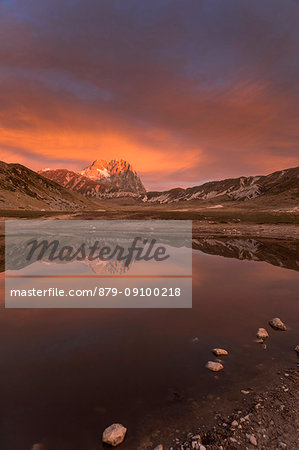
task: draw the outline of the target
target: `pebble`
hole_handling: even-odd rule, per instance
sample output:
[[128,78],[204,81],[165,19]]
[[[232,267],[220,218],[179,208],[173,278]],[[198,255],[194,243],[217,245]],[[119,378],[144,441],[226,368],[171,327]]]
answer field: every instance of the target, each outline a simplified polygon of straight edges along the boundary
[[298,356],[299,356],[299,346],[298,344],[295,348],[295,350]]
[[198,343],[199,342],[199,338],[198,337],[194,337],[192,340],[193,343]]
[[212,371],[217,372],[223,369],[224,368],[222,364],[218,362],[212,361],[208,361],[205,366],[208,369]]
[[246,435],[246,436],[252,445],[257,446],[257,441],[254,435],[252,433],[251,435],[247,434]]
[[267,331],[263,328],[259,328],[256,335],[258,339],[261,339],[263,341],[269,337],[269,335]]
[[234,427],[238,426],[238,422],[235,420],[234,420],[231,425]]
[[155,450],[163,450],[163,446],[164,445],[160,444],[153,449]]
[[197,435],[192,436],[192,440],[197,441],[200,443],[201,441],[201,437],[199,434]]
[[224,349],[219,348],[215,348],[211,351],[217,356],[224,356],[228,355],[228,351],[227,351]]
[[272,328],[283,331],[286,331],[287,327],[286,326],[281,320],[280,318],[273,318],[269,323]]
[[242,392],[245,396],[246,395],[250,394],[250,391],[245,390],[241,390],[241,394]]
[[122,443],[124,440],[127,430],[122,424],[116,423],[115,423],[105,429],[103,433],[102,440],[103,442],[113,446],[116,446]]

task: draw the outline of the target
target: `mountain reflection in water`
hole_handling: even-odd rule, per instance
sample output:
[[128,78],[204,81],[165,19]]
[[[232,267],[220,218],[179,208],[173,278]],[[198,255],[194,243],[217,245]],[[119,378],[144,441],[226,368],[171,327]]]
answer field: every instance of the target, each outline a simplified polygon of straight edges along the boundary
[[[75,450],[101,448],[101,434],[104,428],[114,422],[122,422],[128,429],[128,435],[121,447],[125,450],[138,448],[139,442],[151,430],[164,430],[172,423],[177,428],[186,430],[206,422],[217,409],[217,402],[241,400],[241,389],[254,388],[256,379],[270,380],[275,370],[296,365],[294,347],[299,341],[298,318],[298,302],[299,280],[296,242],[230,238],[226,239],[197,239],[193,241],[193,309],[105,309],[81,310],[0,309],[0,350],[2,366],[0,382],[2,388],[0,411],[0,448],[7,450],[31,449],[34,443],[43,441],[46,450],[56,449]],[[226,348],[230,353],[224,362],[224,370],[216,376],[205,368],[206,361],[213,359],[211,350],[216,347]],[[288,327],[287,333],[276,332],[267,325],[272,317],[280,317]],[[258,327],[265,327],[270,335],[265,349],[254,341]],[[3,285],[0,300],[4,298]]]

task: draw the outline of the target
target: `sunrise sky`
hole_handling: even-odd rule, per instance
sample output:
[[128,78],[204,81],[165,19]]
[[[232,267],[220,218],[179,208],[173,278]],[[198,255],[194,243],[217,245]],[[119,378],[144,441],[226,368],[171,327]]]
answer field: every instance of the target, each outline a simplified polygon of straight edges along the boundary
[[298,43],[299,3],[295,0],[32,0],[0,0],[0,159],[9,162],[19,162],[35,170],[47,167],[80,170],[95,159],[127,159],[139,173],[147,189],[164,189],[176,186],[195,185],[208,180],[245,175],[261,174],[299,165],[298,134]]

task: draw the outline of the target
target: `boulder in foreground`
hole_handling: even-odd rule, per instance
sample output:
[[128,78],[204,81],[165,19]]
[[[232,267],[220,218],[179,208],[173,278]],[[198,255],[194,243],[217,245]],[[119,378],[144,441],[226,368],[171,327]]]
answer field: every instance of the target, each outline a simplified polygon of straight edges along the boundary
[[116,423],[117,424],[113,424],[104,430],[103,434],[102,439],[103,442],[113,446],[116,446],[122,443],[124,440],[127,430],[122,424]]
[[227,351],[224,349],[219,348],[215,348],[214,347],[213,352],[216,356],[224,356],[228,355],[228,351]]
[[269,336],[268,332],[263,328],[259,328],[257,333],[256,335],[258,339],[264,340],[268,338]]
[[223,369],[224,368],[222,364],[218,362],[213,361],[209,361],[207,362],[205,367],[210,370],[216,372],[217,372]]
[[273,318],[269,323],[271,327],[277,330],[286,331],[287,327],[286,326],[281,320],[280,318]]

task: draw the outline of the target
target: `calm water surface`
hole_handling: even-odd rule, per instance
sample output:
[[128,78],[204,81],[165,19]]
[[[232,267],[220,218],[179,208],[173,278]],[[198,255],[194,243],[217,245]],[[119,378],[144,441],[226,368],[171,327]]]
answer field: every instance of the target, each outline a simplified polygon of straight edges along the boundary
[[[149,430],[162,429],[187,414],[191,407],[205,410],[207,397],[216,396],[234,400],[242,388],[254,387],[254,380],[262,374],[268,379],[276,368],[292,367],[296,365],[294,347],[299,343],[298,312],[299,272],[271,265],[264,262],[244,261],[206,254],[193,250],[193,308],[180,310],[164,309],[69,310],[0,310],[0,351],[1,363],[0,380],[1,390],[0,413],[0,448],[4,450],[30,450],[35,442],[44,442],[46,450],[89,450],[102,448],[100,437],[104,428],[114,422],[120,422],[128,427],[128,435],[122,449],[137,449],[140,436]],[[229,349],[229,355],[224,361],[225,369],[216,376],[204,368],[206,361],[215,359],[210,350],[217,346]],[[254,341],[258,327],[266,327],[270,335],[266,350]],[[274,332],[267,324],[272,317],[279,317],[290,327],[287,332]],[[194,419],[201,421],[201,417],[194,411]],[[198,337],[198,343],[191,342],[193,337]]]

